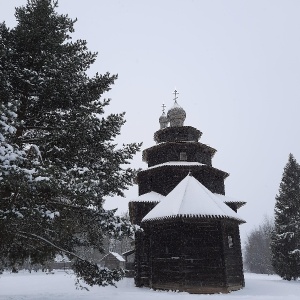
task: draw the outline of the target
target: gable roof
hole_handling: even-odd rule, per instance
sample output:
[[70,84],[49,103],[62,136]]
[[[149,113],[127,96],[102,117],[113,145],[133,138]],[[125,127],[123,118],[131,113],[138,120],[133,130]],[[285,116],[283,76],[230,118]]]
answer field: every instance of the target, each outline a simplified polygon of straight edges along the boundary
[[241,223],[246,222],[238,216],[238,214],[225,204],[218,199],[214,194],[192,176],[188,175],[158,204],[142,219],[142,222],[157,220],[161,219],[181,217],[186,218],[194,217],[199,218],[215,218],[222,219],[224,218],[237,220]]
[[166,197],[161,194],[153,191],[152,191],[145,194],[141,195],[135,199],[133,200],[130,201],[132,202],[159,202]]
[[110,252],[104,256],[101,260],[101,261],[105,259],[106,257],[110,255],[114,256],[117,260],[121,262],[125,262],[125,259],[119,254],[115,252]]

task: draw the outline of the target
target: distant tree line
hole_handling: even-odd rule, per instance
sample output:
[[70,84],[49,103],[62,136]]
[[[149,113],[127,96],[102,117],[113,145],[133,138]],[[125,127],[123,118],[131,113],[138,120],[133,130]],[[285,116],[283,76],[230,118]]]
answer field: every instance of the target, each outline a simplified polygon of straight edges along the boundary
[[251,231],[247,238],[245,245],[244,252],[244,259],[246,270],[254,273],[265,274],[273,274],[274,270],[272,266],[271,257],[271,250],[270,246],[272,233],[274,229],[274,220],[266,215],[261,225]]

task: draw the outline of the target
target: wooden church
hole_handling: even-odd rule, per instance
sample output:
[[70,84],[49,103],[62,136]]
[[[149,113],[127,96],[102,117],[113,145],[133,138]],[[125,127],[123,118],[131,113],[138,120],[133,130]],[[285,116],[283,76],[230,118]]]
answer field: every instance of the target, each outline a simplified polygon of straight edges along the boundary
[[135,286],[146,286],[150,288],[185,291],[191,293],[225,293],[240,289],[244,286],[244,280],[239,225],[245,222],[238,215],[236,210],[246,202],[236,201],[225,196],[224,180],[229,174],[212,166],[212,158],[216,150],[199,142],[202,133],[196,128],[183,125],[187,114],[178,104],[175,90],[175,104],[168,112],[159,118],[160,128],[154,135],[156,145],[143,151],[143,159],[148,165],[147,169],[139,172],[137,179],[139,190],[139,196],[136,200],[129,202],[129,212],[132,223],[140,225],[144,230],[136,235],[135,250]]

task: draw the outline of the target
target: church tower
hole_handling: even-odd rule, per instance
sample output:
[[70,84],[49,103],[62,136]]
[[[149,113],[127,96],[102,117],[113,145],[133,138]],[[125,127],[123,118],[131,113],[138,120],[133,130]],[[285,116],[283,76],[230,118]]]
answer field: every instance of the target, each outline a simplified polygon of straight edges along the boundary
[[192,293],[211,293],[226,292],[242,288],[244,284],[243,268],[239,230],[239,224],[245,222],[237,215],[237,209],[246,203],[234,200],[225,196],[224,180],[229,174],[212,166],[212,159],[216,150],[198,141],[203,133],[191,126],[185,126],[186,112],[178,103],[178,92],[174,90],[174,104],[165,115],[164,106],[162,114],[159,119],[160,128],[154,135],[155,145],[143,151],[143,160],[148,164],[148,168],[139,172],[137,178],[139,190],[139,197],[129,203],[129,211],[132,223],[140,225],[144,230],[136,235],[135,270],[135,282],[137,286],[147,286],[157,289],[168,289],[184,291]]
[[175,91],[174,105],[168,111],[166,117],[165,112],[159,119],[160,125],[160,130],[156,131],[154,135],[155,145],[143,151],[143,159],[148,165],[148,169],[141,171],[138,175],[137,180],[139,187],[139,195],[154,191],[166,196],[186,175],[189,172],[206,187],[213,192],[224,195],[225,194],[224,181],[229,174],[216,168],[212,167],[212,158],[217,150],[199,142],[202,133],[197,129],[191,126],[184,126],[184,122],[186,117],[186,113],[182,107],[177,103],[177,91]]

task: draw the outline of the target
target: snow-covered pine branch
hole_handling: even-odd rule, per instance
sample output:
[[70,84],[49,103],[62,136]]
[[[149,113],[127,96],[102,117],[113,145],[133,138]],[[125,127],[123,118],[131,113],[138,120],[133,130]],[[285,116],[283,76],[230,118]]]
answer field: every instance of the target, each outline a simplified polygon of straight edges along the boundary
[[[0,254],[9,264],[20,263],[30,256],[33,262],[42,263],[54,257],[57,252],[75,253],[76,247],[84,245],[102,251],[104,234],[118,239],[124,236],[132,236],[138,228],[134,227],[128,221],[114,215],[115,211],[105,211],[102,207],[106,197],[123,194],[123,190],[131,186],[137,171],[127,167],[134,154],[140,149],[140,144],[134,143],[117,147],[114,141],[125,122],[124,113],[120,113],[103,116],[105,108],[111,101],[103,98],[103,94],[110,89],[117,77],[108,73],[89,77],[85,72],[95,61],[97,54],[87,50],[87,42],[83,40],[72,41],[71,35],[74,30],[75,21],[64,15],[57,14],[57,1],[47,0],[36,0],[16,9],[17,26],[9,30],[4,23],[0,23],[0,97],[1,101],[0,120],[0,209],[1,242]],[[122,277],[122,271],[99,270],[95,267],[89,268],[86,262],[78,259],[74,266],[78,275],[91,284],[107,285]]]

